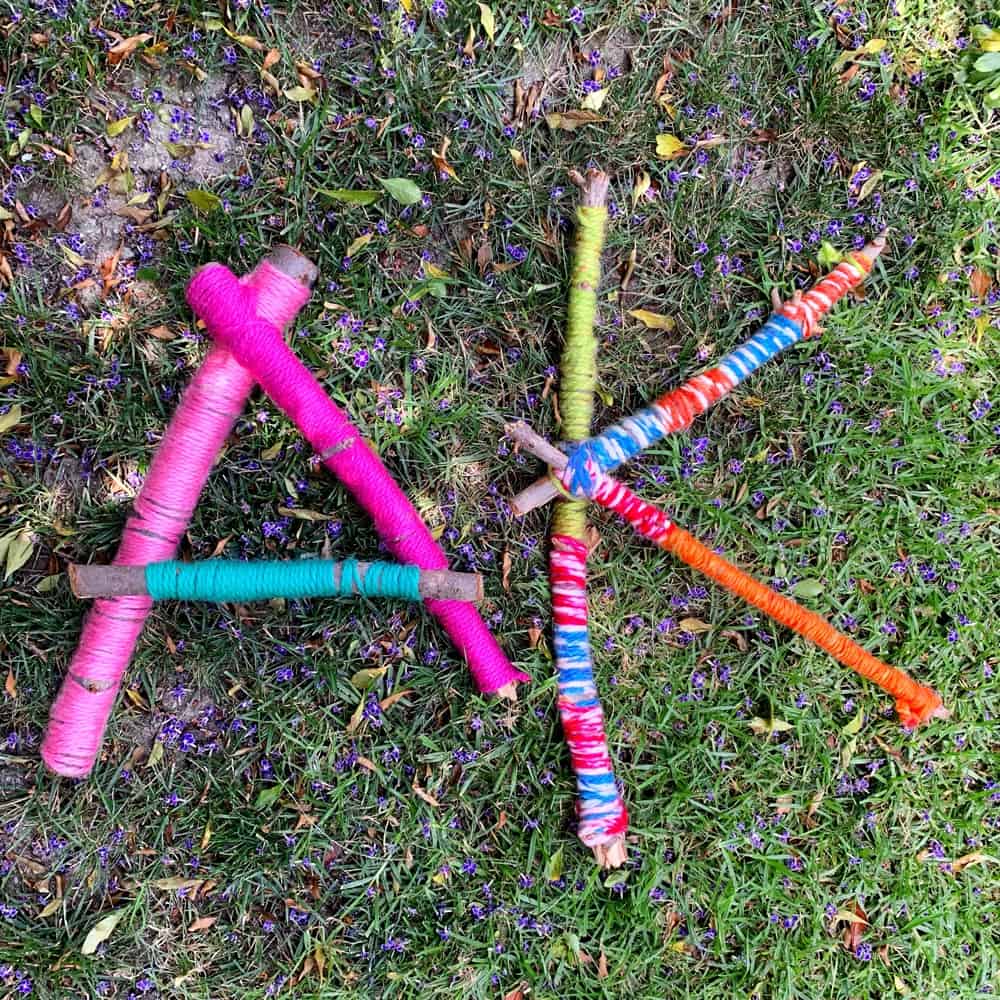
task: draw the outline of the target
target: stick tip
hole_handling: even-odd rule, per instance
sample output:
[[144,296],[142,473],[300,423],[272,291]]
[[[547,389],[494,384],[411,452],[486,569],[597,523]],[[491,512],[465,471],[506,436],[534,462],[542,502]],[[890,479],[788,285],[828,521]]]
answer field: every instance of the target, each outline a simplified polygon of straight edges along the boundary
[[591,846],[595,860],[602,869],[616,869],[622,866],[628,859],[626,843],[624,835],[618,835],[612,840],[605,843]]
[[315,284],[319,274],[319,269],[312,261],[298,250],[286,244],[277,244],[266,257],[269,264],[282,273],[296,280],[310,288]]

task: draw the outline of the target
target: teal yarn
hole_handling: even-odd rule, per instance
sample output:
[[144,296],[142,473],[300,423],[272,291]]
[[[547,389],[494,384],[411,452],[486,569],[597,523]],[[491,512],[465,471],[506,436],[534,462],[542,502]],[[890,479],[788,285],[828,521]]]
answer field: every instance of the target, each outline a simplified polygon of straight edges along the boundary
[[236,601],[249,602],[275,598],[342,597],[360,596],[394,598],[417,602],[423,600],[418,589],[421,571],[418,566],[380,562],[370,563],[363,577],[356,559],[347,559],[340,562],[302,559],[282,562],[246,562],[230,560],[210,560],[193,563],[170,561],[146,565],[145,575],[148,594],[155,600],[182,600],[212,602]]

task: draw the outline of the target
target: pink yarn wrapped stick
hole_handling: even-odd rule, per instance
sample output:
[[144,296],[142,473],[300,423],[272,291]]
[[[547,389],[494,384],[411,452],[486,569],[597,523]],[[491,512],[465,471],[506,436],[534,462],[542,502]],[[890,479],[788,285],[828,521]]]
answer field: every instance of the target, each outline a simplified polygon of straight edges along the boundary
[[[253,378],[223,346],[214,346],[185,392],[158,448],[126,524],[114,564],[137,565],[172,559],[211,470],[253,387]],[[87,616],[77,649],[52,708],[41,750],[42,759],[51,771],[68,777],[84,777],[92,770],[125,672],[153,601],[148,597],[130,596],[96,600]],[[292,249],[283,246],[237,284],[252,298],[257,317],[276,330],[290,324],[307,300],[317,272],[311,263]]]
[[[447,569],[447,559],[418,514],[380,460],[310,372],[283,341],[277,325],[254,316],[254,290],[241,285],[233,274],[222,265],[207,265],[192,279],[187,294],[190,305],[203,319],[210,335],[254,375],[268,395],[295,423],[323,462],[345,485],[371,517],[384,543],[398,560],[428,569]],[[517,683],[531,679],[511,665],[471,603],[427,599],[426,606],[436,616],[466,660],[480,692],[514,696]]]

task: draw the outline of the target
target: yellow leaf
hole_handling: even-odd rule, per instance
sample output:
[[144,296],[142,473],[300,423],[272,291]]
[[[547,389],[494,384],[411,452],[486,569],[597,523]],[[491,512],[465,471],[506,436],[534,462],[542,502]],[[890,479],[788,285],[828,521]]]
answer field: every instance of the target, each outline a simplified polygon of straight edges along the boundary
[[754,717],[749,724],[752,731],[757,735],[770,735],[774,733],[788,731],[793,728],[792,724],[784,720],[777,718],[766,719],[759,717]]
[[346,257],[353,258],[357,253],[371,242],[374,237],[374,233],[367,233],[355,239],[349,246],[346,253]]
[[108,136],[113,138],[118,136],[132,125],[134,121],[134,116],[130,115],[119,119],[108,124],[106,130]]
[[401,0],[401,4],[404,9],[408,14],[412,14],[414,9],[414,4],[413,0]]
[[865,200],[880,182],[884,173],[880,170],[876,170],[872,174],[863,184],[858,193],[857,198],[859,203]]
[[551,129],[556,130],[574,131],[584,125],[604,121],[603,117],[590,110],[582,109],[563,112],[555,112],[545,115],[546,122]]
[[910,988],[902,978],[894,974],[893,981],[894,988],[901,994],[905,996],[910,994]]
[[61,896],[50,901],[38,914],[38,919],[48,918],[58,912],[62,906],[63,900]]
[[316,96],[316,92],[312,87],[296,86],[284,91],[284,96],[289,100],[297,102],[303,102],[310,101]]
[[209,845],[213,831],[210,823],[207,820],[200,843],[200,848],[203,852]]
[[0,414],[0,433],[3,433],[17,425],[22,420],[22,409],[20,404],[15,404],[4,414]]
[[608,88],[604,88],[588,93],[583,99],[580,106],[585,109],[599,112],[608,94]]
[[642,170],[635,182],[632,193],[632,204],[634,209],[638,202],[649,189],[651,185],[651,179],[649,173],[644,170]]
[[662,94],[656,100],[657,105],[673,119],[676,119],[676,109],[673,103],[673,99],[672,95]]
[[887,43],[885,38],[872,38],[864,46],[864,51],[869,54],[874,54],[882,51]]
[[85,940],[80,953],[87,956],[95,953],[99,945],[109,938],[117,925],[125,914],[125,910],[118,910],[105,917],[92,927]]
[[522,170],[527,168],[526,160],[522,152],[515,148],[510,148],[509,151],[513,164],[514,162],[515,167]]
[[670,160],[681,158],[690,152],[690,148],[679,139],[672,135],[668,134],[658,134],[656,137],[656,154],[661,158]]
[[164,757],[164,749],[163,742],[158,739],[155,740],[145,765],[147,769],[154,767]]
[[[628,315],[639,320],[648,328],[669,331],[673,330],[676,324],[673,318],[643,309],[628,310]],[[693,621],[690,618],[685,621]]]
[[430,262],[423,262],[421,266],[423,271],[428,277],[440,279],[446,279],[450,277],[447,272]]
[[494,42],[495,32],[495,19],[491,7],[481,1],[478,5],[480,13],[480,21],[484,31],[491,42]]

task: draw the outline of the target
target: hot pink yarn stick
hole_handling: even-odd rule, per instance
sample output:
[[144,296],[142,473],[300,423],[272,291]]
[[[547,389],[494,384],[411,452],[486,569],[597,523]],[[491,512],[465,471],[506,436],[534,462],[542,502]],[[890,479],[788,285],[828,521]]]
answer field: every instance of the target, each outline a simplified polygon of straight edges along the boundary
[[[238,418],[253,387],[253,378],[224,347],[215,345],[187,389],[158,448],[128,520],[114,564],[140,565],[172,559],[216,458]],[[85,621],[79,644],[52,708],[40,755],[49,769],[63,776],[85,777],[94,767],[108,720],[140,632],[154,602],[148,597],[131,596],[95,601]],[[265,260],[239,284],[252,295],[257,315],[278,330],[291,322],[307,300],[315,269],[310,262],[287,247],[273,255],[275,265]]]
[[[382,540],[397,559],[428,569],[447,569],[447,558],[411,504],[379,459],[320,384],[284,342],[276,325],[254,317],[254,290],[241,286],[235,276],[223,265],[207,265],[192,279],[187,294],[190,305],[203,319],[210,334],[251,372],[274,402],[295,422],[329,471],[337,475],[372,518]],[[467,661],[480,692],[513,694],[516,683],[531,679],[511,665],[471,603],[427,599],[426,606],[436,616]]]

